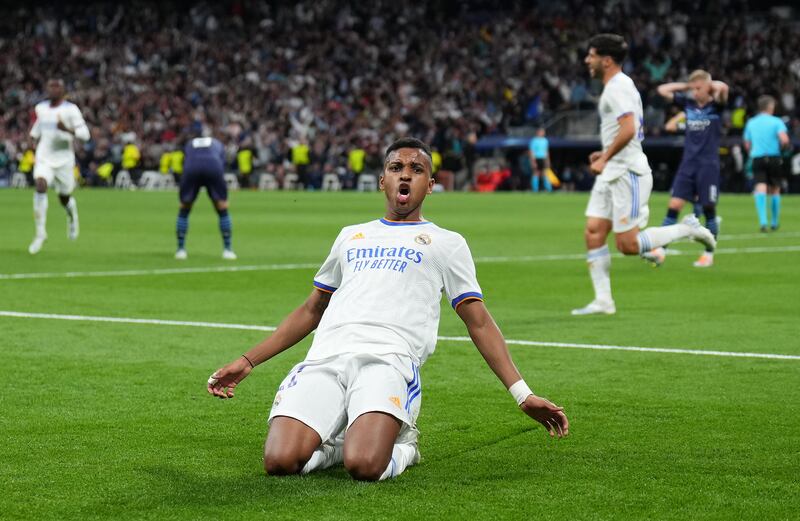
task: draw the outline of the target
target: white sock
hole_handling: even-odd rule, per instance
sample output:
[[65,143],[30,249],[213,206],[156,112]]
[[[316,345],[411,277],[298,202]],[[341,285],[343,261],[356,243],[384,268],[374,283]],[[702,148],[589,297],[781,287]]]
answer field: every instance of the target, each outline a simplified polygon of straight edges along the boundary
[[657,227],[651,227],[639,233],[637,237],[639,245],[640,253],[644,253],[656,248],[667,245],[676,240],[691,236],[691,228],[685,224],[679,223],[679,224]]
[[412,444],[395,444],[392,453],[392,457],[386,469],[378,480],[384,480],[389,478],[393,478],[401,474],[407,467],[412,465],[416,454],[416,446]]
[[77,216],[77,205],[76,201],[74,197],[70,197],[66,206],[65,205],[65,209],[70,220],[74,220]]
[[327,443],[320,446],[313,454],[301,470],[300,473],[304,475],[317,470],[325,469],[342,462],[342,447],[335,447],[328,443]]
[[33,199],[33,208],[36,231],[36,235],[40,237],[46,235],[46,223],[48,207],[48,198],[46,193],[35,192]]
[[613,302],[611,294],[610,277],[611,258],[608,247],[609,246],[605,245],[600,248],[592,249],[587,252],[587,260],[591,279],[594,287],[595,295],[595,299],[606,302]]

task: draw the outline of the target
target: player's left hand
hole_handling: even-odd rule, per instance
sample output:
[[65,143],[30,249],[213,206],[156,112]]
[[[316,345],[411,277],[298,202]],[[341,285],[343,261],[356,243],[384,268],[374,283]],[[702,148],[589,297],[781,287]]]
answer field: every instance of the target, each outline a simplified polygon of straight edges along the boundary
[[234,389],[252,370],[250,363],[242,357],[217,370],[209,377],[207,384],[207,389],[208,393],[223,399],[234,397]]
[[601,174],[606,165],[606,160],[601,156],[600,156],[593,159],[590,165],[590,170],[595,174]]
[[554,404],[548,400],[534,395],[529,395],[520,407],[526,414],[544,426],[552,437],[557,436],[561,438],[569,434],[569,422],[561,407]]

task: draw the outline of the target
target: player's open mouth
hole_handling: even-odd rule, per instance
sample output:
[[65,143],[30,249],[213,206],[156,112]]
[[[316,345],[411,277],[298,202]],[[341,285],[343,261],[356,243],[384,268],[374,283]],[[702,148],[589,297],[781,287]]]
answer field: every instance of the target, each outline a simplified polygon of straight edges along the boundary
[[398,202],[400,203],[404,203],[408,202],[410,195],[410,187],[407,183],[403,183],[399,185]]

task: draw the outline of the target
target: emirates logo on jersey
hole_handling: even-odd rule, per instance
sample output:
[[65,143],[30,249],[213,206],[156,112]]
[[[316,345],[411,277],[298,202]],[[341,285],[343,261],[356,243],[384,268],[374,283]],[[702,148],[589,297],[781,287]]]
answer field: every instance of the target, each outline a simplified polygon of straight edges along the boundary
[[427,245],[431,244],[432,240],[430,236],[426,234],[423,233],[415,237],[415,242],[422,245]]

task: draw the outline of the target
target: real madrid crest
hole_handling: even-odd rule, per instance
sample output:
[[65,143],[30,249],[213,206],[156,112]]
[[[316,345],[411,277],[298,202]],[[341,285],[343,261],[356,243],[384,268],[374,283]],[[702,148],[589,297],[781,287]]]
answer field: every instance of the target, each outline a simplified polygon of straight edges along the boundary
[[423,245],[427,245],[431,244],[432,240],[430,236],[426,234],[422,233],[424,234],[417,235],[414,239],[416,243]]

